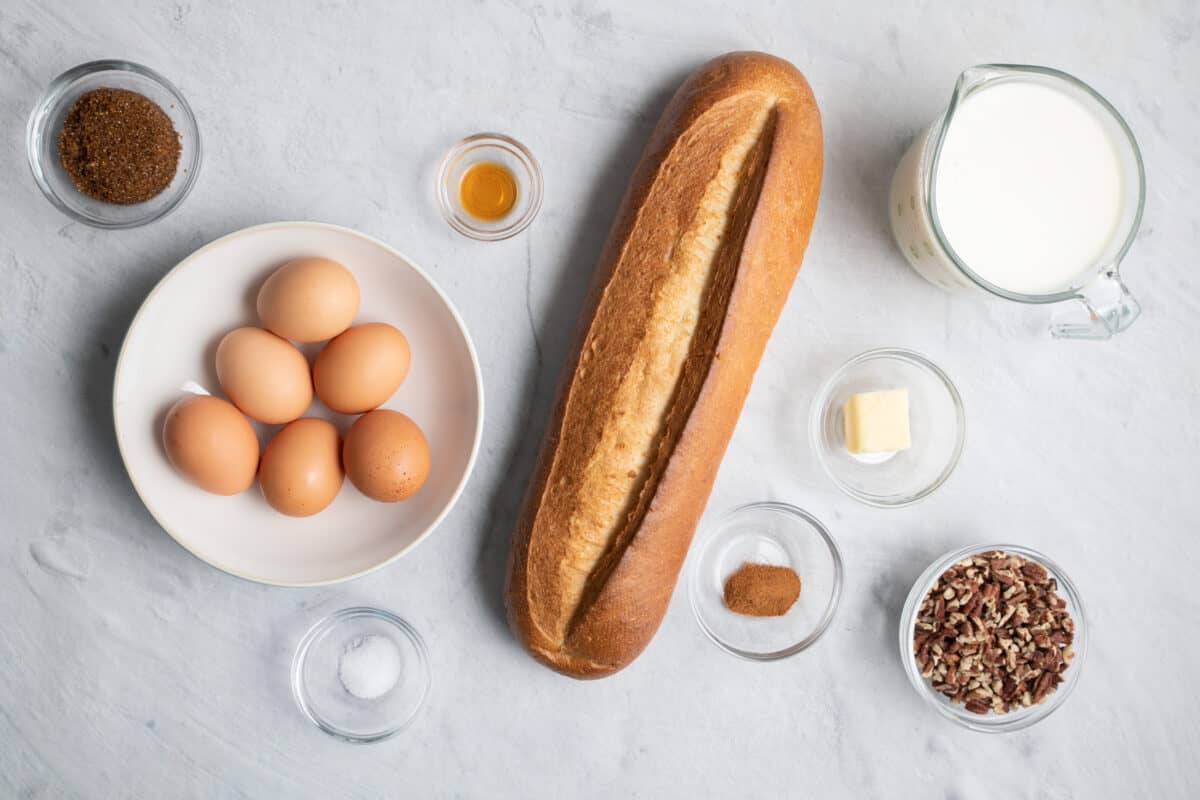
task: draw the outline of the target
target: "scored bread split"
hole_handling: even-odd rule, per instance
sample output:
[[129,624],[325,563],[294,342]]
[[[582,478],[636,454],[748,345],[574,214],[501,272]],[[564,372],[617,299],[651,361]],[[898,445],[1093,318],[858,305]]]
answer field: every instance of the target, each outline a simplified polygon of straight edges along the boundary
[[738,52],[713,59],[690,76],[669,103],[636,170],[599,264],[514,535],[505,594],[511,626],[530,654],[549,667],[577,678],[605,677],[630,663],[649,643],[664,616],[689,545],[768,338],[801,263],[816,210],[822,170],[821,120],[811,89],[799,71],[786,61],[762,53]]

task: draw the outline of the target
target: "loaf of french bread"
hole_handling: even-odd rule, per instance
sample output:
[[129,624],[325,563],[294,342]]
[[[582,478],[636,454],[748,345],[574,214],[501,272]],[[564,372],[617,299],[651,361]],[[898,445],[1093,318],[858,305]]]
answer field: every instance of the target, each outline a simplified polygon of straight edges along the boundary
[[669,103],[636,170],[601,258],[514,536],[505,592],[511,626],[530,653],[551,668],[576,677],[602,677],[626,666],[647,646],[664,616],[690,542],[763,351],[802,260],[815,213],[822,171],[821,124],[813,94],[801,73],[786,61],[761,53],[740,52],[718,57],[691,75]]

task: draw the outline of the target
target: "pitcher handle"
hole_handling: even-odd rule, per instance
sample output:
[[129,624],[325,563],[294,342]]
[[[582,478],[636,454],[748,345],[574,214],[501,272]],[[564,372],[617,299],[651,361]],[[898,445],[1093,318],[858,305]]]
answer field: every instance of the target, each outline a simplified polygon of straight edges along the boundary
[[1050,328],[1051,334],[1056,338],[1072,339],[1105,340],[1130,327],[1142,312],[1139,304],[1122,281],[1116,267],[1097,277],[1093,283],[1079,291],[1073,300],[1060,304],[1055,310]]

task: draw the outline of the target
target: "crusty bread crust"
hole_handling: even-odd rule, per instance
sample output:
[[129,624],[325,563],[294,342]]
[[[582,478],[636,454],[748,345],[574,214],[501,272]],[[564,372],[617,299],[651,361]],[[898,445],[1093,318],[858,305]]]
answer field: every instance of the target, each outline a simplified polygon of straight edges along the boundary
[[625,667],[645,648],[662,621],[689,545],[763,351],[802,260],[815,214],[822,169],[820,114],[806,80],[790,63],[766,54],[742,52],[716,58],[691,75],[670,102],[633,177],[602,256],[515,533],[505,591],[511,626],[532,655],[555,670],[580,678],[602,677]]

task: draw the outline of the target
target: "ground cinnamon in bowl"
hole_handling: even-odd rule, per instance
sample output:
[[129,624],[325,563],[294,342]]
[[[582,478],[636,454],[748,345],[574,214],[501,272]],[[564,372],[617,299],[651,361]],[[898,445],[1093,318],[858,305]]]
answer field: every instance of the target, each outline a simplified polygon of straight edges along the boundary
[[181,152],[180,137],[169,117],[157,104],[139,93],[123,89],[101,88],[82,94],[68,112],[59,136],[59,156],[65,171],[80,192],[103,202],[126,205],[144,202],[158,195],[170,185],[176,174]]
[[724,601],[727,608],[736,613],[760,617],[781,616],[787,613],[798,597],[801,589],[801,582],[796,572],[788,567],[764,564],[746,563],[728,577],[724,586]]

